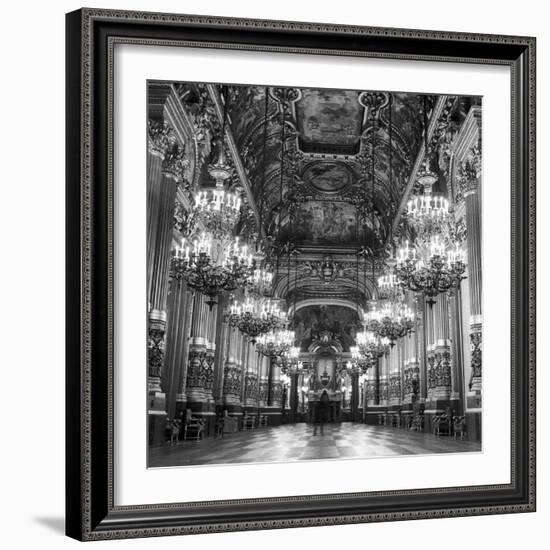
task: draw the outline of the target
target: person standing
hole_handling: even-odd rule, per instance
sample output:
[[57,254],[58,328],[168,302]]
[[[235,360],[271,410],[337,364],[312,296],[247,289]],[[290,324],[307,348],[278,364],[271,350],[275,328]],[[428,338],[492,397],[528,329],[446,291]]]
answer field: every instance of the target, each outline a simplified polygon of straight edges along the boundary
[[328,420],[329,408],[329,404],[330,400],[328,394],[326,390],[324,390],[321,395],[318,402],[316,404],[315,411],[314,426],[314,430],[313,435],[315,436],[317,433],[317,428],[320,427],[320,435],[324,435],[324,425]]

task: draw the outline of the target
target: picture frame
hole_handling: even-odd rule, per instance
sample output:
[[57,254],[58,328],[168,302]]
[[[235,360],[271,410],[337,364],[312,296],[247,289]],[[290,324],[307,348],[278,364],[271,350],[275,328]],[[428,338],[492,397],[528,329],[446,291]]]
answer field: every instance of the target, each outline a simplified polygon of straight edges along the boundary
[[[535,103],[535,38],[505,36],[216,17],[87,9],[67,13],[66,58],[66,129],[66,302],[66,534],[81,541],[356,523],[535,511],[536,502],[535,457]],[[177,503],[145,503],[129,506],[114,505],[113,408],[114,347],[116,343],[113,306],[113,263],[116,252],[113,236],[113,155],[113,45],[126,43],[157,46],[194,47],[292,53],[509,66],[511,77],[511,187],[512,191],[511,302],[511,481],[507,484],[414,489]]]

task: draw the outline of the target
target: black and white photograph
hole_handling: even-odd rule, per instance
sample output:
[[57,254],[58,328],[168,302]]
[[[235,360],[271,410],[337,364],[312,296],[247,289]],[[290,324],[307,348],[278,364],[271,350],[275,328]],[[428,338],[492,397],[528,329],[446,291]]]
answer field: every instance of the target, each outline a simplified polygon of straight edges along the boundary
[[482,97],[381,90],[360,90],[149,80],[147,85],[147,282],[147,386],[148,468],[354,459],[483,452],[482,287]]

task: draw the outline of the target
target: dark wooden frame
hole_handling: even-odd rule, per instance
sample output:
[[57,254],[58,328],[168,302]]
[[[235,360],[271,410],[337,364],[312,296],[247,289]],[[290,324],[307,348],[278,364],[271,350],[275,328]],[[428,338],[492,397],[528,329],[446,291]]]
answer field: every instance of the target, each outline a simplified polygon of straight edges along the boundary
[[[535,507],[535,38],[489,35],[180,15],[84,9],[67,14],[67,139],[66,220],[67,300],[66,533],[73,538],[86,540],[319,525],[533,511]],[[117,507],[113,506],[112,439],[112,370],[113,366],[112,287],[113,240],[112,227],[112,56],[114,43],[131,43],[279,51],[509,65],[512,77],[512,282],[511,297],[512,321],[512,439],[511,484],[502,485],[322,495],[209,502]]]

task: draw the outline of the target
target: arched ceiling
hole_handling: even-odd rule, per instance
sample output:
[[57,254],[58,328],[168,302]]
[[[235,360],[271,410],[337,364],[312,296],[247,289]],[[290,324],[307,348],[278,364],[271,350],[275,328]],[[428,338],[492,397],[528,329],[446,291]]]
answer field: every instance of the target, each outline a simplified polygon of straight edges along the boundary
[[436,96],[420,96],[415,94],[287,88],[274,88],[233,86],[220,90],[226,99],[232,131],[239,148],[259,206],[266,232],[282,243],[291,240],[296,246],[329,249],[355,248],[363,244],[378,250],[385,243],[397,207],[422,139],[424,106],[429,118]]

